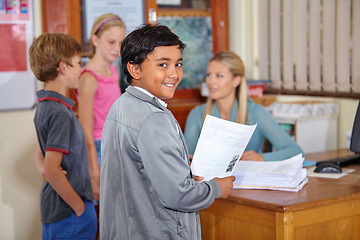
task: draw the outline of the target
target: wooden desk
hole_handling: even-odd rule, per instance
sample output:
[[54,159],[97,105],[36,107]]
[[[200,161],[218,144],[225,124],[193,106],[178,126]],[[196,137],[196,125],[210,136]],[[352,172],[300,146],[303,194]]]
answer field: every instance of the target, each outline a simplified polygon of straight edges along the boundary
[[[310,177],[307,185],[299,192],[289,192],[265,190],[244,190],[234,189],[228,200],[217,199],[212,206],[207,209],[200,211],[202,231],[202,236],[204,240],[250,239],[263,240],[275,239],[280,240],[327,239],[360,239],[360,165],[352,165],[358,171],[345,176],[339,179],[330,179]],[[324,160],[335,157],[350,154],[349,150],[340,150],[306,155],[306,159],[313,160]]]

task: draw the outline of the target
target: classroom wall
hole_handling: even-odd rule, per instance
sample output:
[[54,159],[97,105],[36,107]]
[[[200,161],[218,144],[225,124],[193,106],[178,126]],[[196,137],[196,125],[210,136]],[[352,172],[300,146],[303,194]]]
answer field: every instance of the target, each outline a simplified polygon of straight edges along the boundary
[[[42,180],[34,165],[33,157],[37,143],[35,130],[33,125],[34,109],[30,110],[9,112],[0,112],[0,239],[9,240],[37,240],[41,239],[41,228],[39,202],[39,192],[42,184]],[[351,99],[338,99],[340,107],[339,126],[339,148],[346,147],[346,141],[344,132],[351,130],[354,117],[357,105],[357,100]],[[230,22],[230,45],[231,49],[238,53],[241,42],[241,28],[235,24],[239,11],[238,0],[229,0]],[[34,0],[35,31],[35,35],[39,35],[41,31],[41,7],[40,0]],[[306,97],[288,96],[279,96],[279,99],[284,100],[307,99]]]
[[[35,110],[30,110],[7,112],[0,112],[0,239],[9,240],[37,240],[41,239],[41,229],[39,199],[39,194],[42,183],[41,177],[35,167],[33,158],[37,142],[33,121]],[[41,32],[41,15],[40,0],[33,0],[34,4],[35,28],[35,36]]]

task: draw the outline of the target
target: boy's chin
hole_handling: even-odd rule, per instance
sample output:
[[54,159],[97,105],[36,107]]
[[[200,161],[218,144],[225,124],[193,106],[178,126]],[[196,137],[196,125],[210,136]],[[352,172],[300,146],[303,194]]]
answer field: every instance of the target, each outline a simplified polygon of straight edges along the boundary
[[158,95],[158,99],[159,98],[164,100],[173,98],[173,97],[175,93],[176,88],[175,88],[172,90],[167,89],[166,91],[163,91],[160,97]]
[[165,100],[173,98],[174,94],[173,93],[170,97],[170,95],[159,97],[160,99]]

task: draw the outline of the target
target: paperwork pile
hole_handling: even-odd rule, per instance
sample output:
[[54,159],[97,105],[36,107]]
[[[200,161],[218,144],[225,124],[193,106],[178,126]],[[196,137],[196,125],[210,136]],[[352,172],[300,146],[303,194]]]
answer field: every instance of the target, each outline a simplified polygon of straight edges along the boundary
[[302,165],[304,159],[301,153],[291,158],[280,161],[263,162],[249,161],[240,161],[237,163],[232,175],[236,177],[234,184],[234,188],[241,189],[267,189],[271,190],[294,191],[300,191],[308,181],[306,168],[305,170]]
[[266,189],[290,191],[299,191],[308,182],[307,173],[302,164],[304,160],[301,154],[282,161],[265,162],[247,161],[239,161],[257,125],[250,126],[228,121],[209,115],[207,115],[197,144],[191,166],[193,174],[199,176],[203,176],[205,181],[218,177],[222,178],[232,175],[236,177],[234,184],[234,188],[258,189]]

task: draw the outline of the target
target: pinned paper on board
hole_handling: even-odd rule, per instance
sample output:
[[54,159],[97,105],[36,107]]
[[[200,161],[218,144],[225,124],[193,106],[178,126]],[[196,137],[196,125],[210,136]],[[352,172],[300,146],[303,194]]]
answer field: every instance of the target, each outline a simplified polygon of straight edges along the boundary
[[34,38],[34,32],[33,27],[34,25],[32,8],[33,0],[26,0],[6,1],[0,0],[0,35],[2,36],[0,39],[0,111],[21,110],[30,109],[35,107],[37,98],[36,94],[37,88],[37,81],[29,66],[28,50]]

